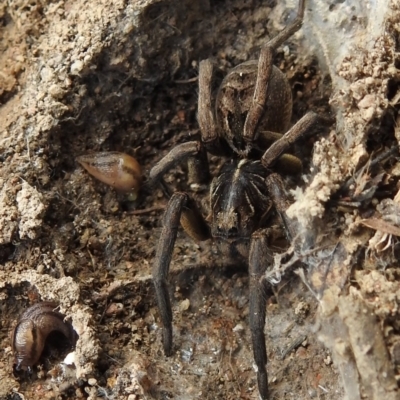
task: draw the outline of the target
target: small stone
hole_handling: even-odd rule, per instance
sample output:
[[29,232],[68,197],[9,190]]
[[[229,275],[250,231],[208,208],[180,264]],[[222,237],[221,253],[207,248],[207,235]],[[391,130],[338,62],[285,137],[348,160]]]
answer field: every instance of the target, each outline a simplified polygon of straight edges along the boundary
[[180,311],[187,311],[189,309],[190,305],[190,300],[188,299],[186,299],[182,301],[181,302],[179,306]]
[[358,102],[358,106],[360,109],[364,109],[369,108],[374,106],[376,102],[375,100],[375,96],[371,94],[368,94],[364,96],[362,100]]
[[323,360],[326,365],[330,365],[332,364],[332,360],[330,356],[329,355]]
[[40,76],[42,81],[44,82],[48,82],[54,79],[54,72],[52,68],[47,67],[43,67],[40,72]]
[[81,60],[77,60],[71,64],[70,73],[73,75],[79,75],[80,73],[83,69],[83,65],[84,65],[82,61]]
[[121,303],[111,303],[108,307],[106,311],[106,315],[109,316],[114,316],[119,315],[123,312],[124,308],[123,304]]
[[49,93],[52,97],[56,99],[60,99],[64,97],[65,91],[58,85],[55,84],[51,85],[49,89]]
[[88,384],[91,386],[93,386],[97,385],[97,380],[94,378],[89,378],[88,380]]
[[375,82],[375,79],[371,77],[367,77],[365,80],[365,82],[368,86],[372,86]]
[[361,116],[363,119],[363,120],[367,122],[371,120],[373,117],[375,113],[375,108],[373,107],[368,107],[370,108],[362,109],[360,110]]
[[231,330],[234,332],[240,332],[244,331],[244,329],[243,325],[239,323],[240,324],[238,324]]

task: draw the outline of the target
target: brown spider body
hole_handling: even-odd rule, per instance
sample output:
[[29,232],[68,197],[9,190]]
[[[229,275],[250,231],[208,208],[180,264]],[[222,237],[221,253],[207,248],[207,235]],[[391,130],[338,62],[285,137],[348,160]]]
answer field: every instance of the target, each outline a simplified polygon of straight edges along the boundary
[[[252,61],[241,64],[232,70],[223,81],[217,94],[215,109],[212,105],[212,64],[210,60],[200,62],[199,75],[198,119],[201,135],[201,140],[179,144],[174,148],[151,169],[148,184],[158,182],[170,199],[163,218],[163,227],[157,249],[152,271],[158,306],[163,327],[163,344],[165,355],[170,356],[173,352],[172,313],[167,281],[172,254],[179,226],[192,238],[197,241],[214,238],[229,251],[235,251],[246,257],[249,270],[249,316],[259,392],[262,400],[270,399],[266,366],[267,358],[264,331],[266,319],[266,285],[265,274],[271,259],[271,252],[268,247],[269,240],[277,231],[270,226],[269,211],[273,211],[278,218],[289,241],[296,235],[296,227],[285,214],[288,204],[282,178],[274,171],[276,165],[289,165],[291,171],[300,172],[302,163],[298,158],[286,153],[297,141],[305,136],[317,122],[316,114],[309,112],[287,131],[291,115],[292,103],[290,87],[284,74],[272,65],[275,49],[301,27],[305,8],[305,0],[299,0],[298,16],[290,25],[262,47],[258,61]],[[180,163],[187,161],[190,187],[198,188],[211,183],[207,153],[231,158],[221,169],[210,185],[210,200],[211,218],[204,218],[188,193],[172,192],[162,178],[165,172]]]
[[212,180],[210,192],[211,212],[212,219],[211,222],[211,234],[213,238],[234,239],[249,239],[254,231],[260,227],[265,215],[270,208],[271,203],[265,183],[265,179],[268,173],[259,161],[244,160],[235,160],[225,163],[217,177]]

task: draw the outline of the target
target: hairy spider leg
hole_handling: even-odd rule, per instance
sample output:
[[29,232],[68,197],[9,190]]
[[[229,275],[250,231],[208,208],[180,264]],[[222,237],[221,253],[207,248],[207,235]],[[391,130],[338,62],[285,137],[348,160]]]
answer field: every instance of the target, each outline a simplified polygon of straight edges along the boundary
[[[271,233],[271,228],[257,230],[251,237],[249,257],[248,263],[249,269],[249,285],[250,289],[249,306],[249,321],[251,333],[253,349],[253,353],[256,366],[258,386],[260,395],[262,400],[268,400],[269,398],[267,367],[267,355],[264,328],[266,321],[266,303],[267,303],[265,274],[268,262],[271,256],[268,244],[268,239]],[[289,241],[295,236],[296,232],[295,228],[291,220],[287,217],[286,212],[289,203],[284,188],[282,180],[278,174],[273,173],[266,178],[266,184],[276,210],[282,220],[285,229],[286,235]]]
[[207,240],[210,236],[208,225],[195,207],[194,201],[185,193],[175,192],[169,200],[163,219],[163,226],[157,249],[152,271],[154,285],[156,293],[157,302],[163,327],[163,345],[165,354],[169,357],[172,353],[172,313],[167,281],[171,259],[178,231],[179,225],[182,225],[185,230],[193,239],[198,241]]
[[256,138],[257,128],[261,118],[264,114],[268,92],[268,84],[271,75],[273,62],[273,57],[277,48],[297,31],[301,28],[304,16],[305,6],[305,0],[300,0],[299,5],[298,12],[295,20],[264,46],[261,49],[258,65],[258,71],[253,100],[246,117],[243,135],[245,141],[252,143]]

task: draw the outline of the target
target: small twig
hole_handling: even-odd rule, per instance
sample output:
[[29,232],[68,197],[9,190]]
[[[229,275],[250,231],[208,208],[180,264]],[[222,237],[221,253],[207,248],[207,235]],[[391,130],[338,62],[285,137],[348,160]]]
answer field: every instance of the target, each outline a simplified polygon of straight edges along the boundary
[[181,84],[183,84],[195,82],[199,79],[198,78],[197,76],[189,79],[183,80],[175,80],[174,83]]
[[296,349],[301,346],[302,343],[307,339],[307,335],[301,335],[293,340],[291,344],[282,352],[281,359],[282,360],[292,351]]
[[324,387],[320,385],[317,386],[324,392],[327,393],[329,393],[329,390]]
[[144,209],[136,210],[132,211],[128,211],[127,214],[132,215],[140,215],[148,213],[155,211],[161,211],[165,210],[165,206],[153,206],[155,207],[151,207]]
[[[356,174],[362,173],[365,168],[365,167],[369,170],[373,169],[375,167],[390,158],[396,155],[399,151],[398,147],[397,146],[393,146],[393,147],[377,156],[377,157],[373,159],[369,159],[360,169],[356,171]],[[356,177],[352,176],[342,185],[341,190],[345,191],[349,189],[352,184],[356,183]]]

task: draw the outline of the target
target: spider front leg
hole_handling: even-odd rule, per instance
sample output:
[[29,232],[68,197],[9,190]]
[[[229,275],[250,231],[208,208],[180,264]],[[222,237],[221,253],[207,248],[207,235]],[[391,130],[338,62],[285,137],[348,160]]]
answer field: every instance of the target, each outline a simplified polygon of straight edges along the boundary
[[162,183],[162,178],[164,174],[172,168],[185,161],[187,161],[188,167],[188,182],[191,186],[204,184],[209,182],[210,176],[208,161],[206,151],[201,142],[197,141],[192,141],[180,144],[175,147],[165,156],[150,170],[149,177],[145,185],[150,188],[157,182]]
[[271,145],[265,152],[262,157],[261,160],[262,165],[266,168],[270,168],[291,146],[301,138],[305,136],[307,132],[311,130],[318,120],[317,114],[313,112],[309,112],[304,116],[286,133],[278,140]]
[[190,157],[194,157],[201,152],[201,143],[197,141],[192,141],[180,144],[175,147],[165,156],[150,170],[148,182],[152,183],[158,181],[169,170]]
[[273,57],[277,48],[285,41],[297,31],[300,29],[303,21],[305,9],[305,0],[300,0],[299,3],[298,13],[294,21],[289,25],[275,37],[268,42],[261,50],[259,59],[257,77],[254,92],[253,100],[247,114],[244,126],[243,139],[250,144],[256,140],[257,127],[261,119],[264,114],[268,96],[268,88],[273,66]]
[[212,84],[213,66],[210,59],[207,59],[200,62],[199,67],[199,87],[198,110],[198,122],[200,127],[202,140],[203,143],[208,143],[216,141],[218,137],[214,113],[212,106]]
[[210,153],[222,156],[228,156],[230,153],[229,147],[223,145],[218,134],[217,125],[212,103],[212,84],[213,66],[210,59],[207,59],[200,62],[199,67],[199,85],[198,108],[198,119],[201,135],[201,141]]
[[163,326],[163,345],[165,354],[169,357],[172,353],[172,313],[167,280],[170,264],[179,226],[181,224],[187,233],[193,238],[200,241],[210,238],[208,226],[195,206],[194,202],[186,193],[176,192],[172,196],[168,203],[163,220],[163,227],[157,249],[152,271],[153,281],[156,293],[156,297],[161,319]]

